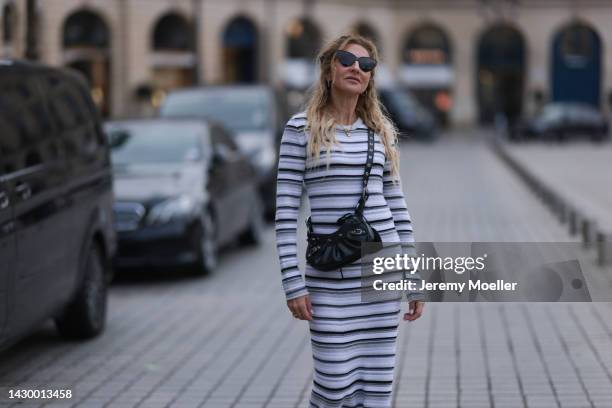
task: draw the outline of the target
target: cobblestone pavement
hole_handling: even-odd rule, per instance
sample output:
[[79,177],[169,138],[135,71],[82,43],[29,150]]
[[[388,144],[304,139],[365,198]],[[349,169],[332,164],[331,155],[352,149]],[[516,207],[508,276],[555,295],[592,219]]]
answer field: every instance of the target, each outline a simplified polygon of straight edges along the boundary
[[[399,341],[401,350],[411,350],[403,355],[396,395],[396,407],[608,407],[612,406],[611,374],[612,370],[610,303],[528,303],[520,304],[482,303],[478,304],[427,304],[428,314],[415,323],[406,325]],[[482,135],[464,135],[453,135],[454,143],[448,143],[431,150],[421,146],[406,146],[402,156],[403,176],[408,205],[414,220],[416,241],[486,241],[563,242],[576,241],[557,220],[491,152],[478,142]],[[611,273],[608,269],[602,281],[610,287]]]
[[[100,338],[84,343],[68,343],[59,339],[50,324],[0,355],[0,385],[23,388],[72,389],[72,400],[43,403],[36,401],[8,406],[156,407],[267,408],[306,407],[310,391],[312,363],[307,323],[291,319],[282,294],[272,227],[268,228],[262,247],[226,250],[220,268],[210,277],[192,278],[171,270],[160,273],[142,272],[142,277],[134,274],[112,286],[107,330]],[[612,325],[610,303],[577,304],[565,303],[519,303],[443,304],[427,303],[423,317],[412,323],[401,322],[394,407],[536,408],[612,407]],[[417,241],[574,241],[559,223],[481,141],[479,135],[460,134],[432,146],[404,144],[402,148],[402,169],[404,189],[414,223]],[[602,271],[609,285],[611,271]]]

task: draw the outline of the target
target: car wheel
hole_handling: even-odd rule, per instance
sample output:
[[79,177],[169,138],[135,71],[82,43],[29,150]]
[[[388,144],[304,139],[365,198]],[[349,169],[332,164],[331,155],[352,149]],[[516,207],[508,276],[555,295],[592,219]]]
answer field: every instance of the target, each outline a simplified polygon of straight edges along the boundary
[[107,303],[107,284],[104,265],[101,252],[98,245],[92,243],[88,251],[82,273],[83,279],[73,299],[60,316],[55,319],[55,323],[60,335],[67,338],[80,339],[85,339],[93,337],[101,333],[105,326]]
[[258,245],[262,240],[265,221],[264,220],[264,209],[261,200],[256,199],[251,206],[251,211],[249,215],[249,225],[245,232],[240,237],[240,243],[243,245]]
[[193,241],[196,247],[197,259],[195,263],[192,267],[193,272],[199,275],[205,275],[213,272],[218,263],[218,248],[216,240],[216,225],[211,211],[207,211],[203,216],[202,225],[197,226],[194,230]]

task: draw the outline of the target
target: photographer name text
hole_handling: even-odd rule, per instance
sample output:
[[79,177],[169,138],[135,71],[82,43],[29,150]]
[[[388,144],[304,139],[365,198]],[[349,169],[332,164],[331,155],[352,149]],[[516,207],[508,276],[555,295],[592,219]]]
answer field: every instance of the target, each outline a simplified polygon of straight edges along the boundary
[[406,279],[396,282],[385,282],[382,280],[377,280],[372,283],[375,290],[407,291],[424,290],[433,291],[437,290],[442,291],[448,291],[463,292],[467,286],[468,290],[483,291],[515,291],[518,284],[517,282],[509,282],[499,279],[494,282],[489,282],[478,280],[470,280],[467,282],[428,282],[424,280],[420,280],[420,286],[417,281]]

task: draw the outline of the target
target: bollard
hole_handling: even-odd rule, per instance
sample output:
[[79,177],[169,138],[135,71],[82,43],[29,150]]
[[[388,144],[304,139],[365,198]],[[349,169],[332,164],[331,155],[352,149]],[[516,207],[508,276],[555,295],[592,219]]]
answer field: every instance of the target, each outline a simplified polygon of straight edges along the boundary
[[579,226],[580,216],[577,210],[575,209],[571,209],[569,213],[569,231],[570,235],[576,235],[578,232]]
[[560,218],[561,218],[561,205],[560,201],[557,196],[554,196],[552,202],[551,200],[550,208],[554,215]]
[[569,218],[570,207],[563,201],[559,198],[558,205],[558,215],[561,223],[565,223],[568,222]]
[[597,237],[597,243],[598,263],[601,267],[612,263],[612,232],[598,232]]
[[583,218],[581,223],[581,227],[583,246],[587,248],[592,246],[596,239],[596,221],[592,219]]

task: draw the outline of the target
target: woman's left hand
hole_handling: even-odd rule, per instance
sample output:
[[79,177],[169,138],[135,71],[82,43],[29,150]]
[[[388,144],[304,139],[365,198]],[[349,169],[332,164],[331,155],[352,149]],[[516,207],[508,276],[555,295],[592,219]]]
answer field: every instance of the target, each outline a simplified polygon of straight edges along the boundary
[[419,318],[422,314],[423,309],[425,302],[421,301],[415,301],[417,300],[413,301],[409,301],[409,309],[408,313],[405,313],[403,319],[407,321],[413,321]]

